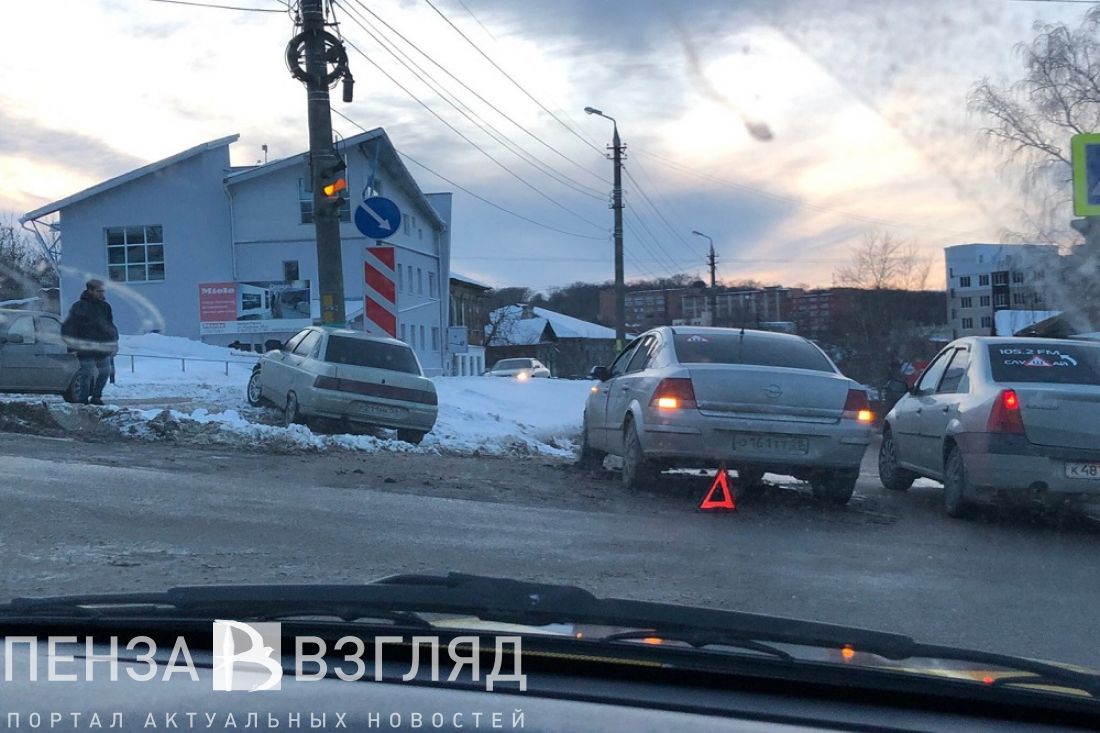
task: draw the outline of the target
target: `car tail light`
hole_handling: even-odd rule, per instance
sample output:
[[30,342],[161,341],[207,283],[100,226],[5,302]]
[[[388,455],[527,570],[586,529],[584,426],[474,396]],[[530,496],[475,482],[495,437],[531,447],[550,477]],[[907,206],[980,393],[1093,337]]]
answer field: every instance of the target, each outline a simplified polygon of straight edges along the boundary
[[872,423],[874,416],[871,410],[866,391],[851,388],[848,392],[843,412],[843,417],[850,419],[854,419],[862,423]]
[[666,378],[660,382],[653,395],[650,405],[662,410],[693,409],[697,407],[692,381],[688,378]]
[[987,423],[987,430],[992,433],[1023,434],[1025,432],[1018,394],[1012,389],[1002,390],[994,402]]

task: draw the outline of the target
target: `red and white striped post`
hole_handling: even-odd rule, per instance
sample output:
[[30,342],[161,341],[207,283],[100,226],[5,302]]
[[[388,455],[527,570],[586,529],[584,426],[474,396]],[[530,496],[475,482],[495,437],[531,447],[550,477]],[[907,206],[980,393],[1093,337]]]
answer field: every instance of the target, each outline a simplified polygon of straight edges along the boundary
[[397,301],[395,248],[391,246],[367,246],[364,250],[364,329],[371,333],[397,338]]

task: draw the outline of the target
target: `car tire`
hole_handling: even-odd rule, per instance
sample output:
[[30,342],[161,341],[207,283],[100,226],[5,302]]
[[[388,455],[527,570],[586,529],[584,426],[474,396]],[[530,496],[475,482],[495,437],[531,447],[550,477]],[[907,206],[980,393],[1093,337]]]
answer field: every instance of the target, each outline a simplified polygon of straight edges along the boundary
[[742,467],[734,466],[737,473],[737,483],[736,481],[737,492],[740,496],[753,497],[763,494],[767,486],[763,483],[764,470],[746,467]]
[[259,407],[265,405],[265,400],[262,395],[262,385],[261,381],[260,370],[256,369],[251,375],[246,388],[246,398],[249,404],[254,407]]
[[592,448],[589,439],[586,417],[582,423],[582,431],[580,449],[577,464],[579,468],[586,470],[596,470],[602,468],[606,453]]
[[301,413],[298,398],[294,392],[290,392],[287,396],[286,404],[284,410],[284,426],[289,427],[296,424],[304,424],[304,419]]
[[859,469],[828,470],[818,474],[811,478],[811,485],[813,496],[819,500],[839,505],[846,505],[852,497],[859,475]]
[[890,430],[886,430],[883,435],[878,458],[878,471],[881,484],[887,489],[893,491],[907,491],[912,485],[917,477],[914,473],[898,465],[897,447]]
[[68,403],[81,404],[85,403],[86,399],[83,393],[83,381],[78,373],[76,374],[65,391],[61,393],[62,398]]
[[948,451],[944,467],[944,508],[946,513],[953,518],[966,518],[972,513],[973,505],[968,497],[971,492],[969,486],[961,453],[957,447],[952,446]]
[[633,420],[628,420],[623,435],[623,459],[622,478],[624,487],[628,490],[633,491],[651,488],[656,484],[660,471],[649,461],[645,457],[636,428]]
[[398,429],[397,434],[398,440],[414,445],[420,445],[426,434],[425,432],[408,429]]

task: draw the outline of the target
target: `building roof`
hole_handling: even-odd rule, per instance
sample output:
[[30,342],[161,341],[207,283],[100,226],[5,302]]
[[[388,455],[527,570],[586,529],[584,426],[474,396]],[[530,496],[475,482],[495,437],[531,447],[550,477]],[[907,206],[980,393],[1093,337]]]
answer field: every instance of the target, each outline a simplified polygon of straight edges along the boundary
[[[539,307],[532,307],[527,309],[531,317],[524,318],[525,306],[516,304],[497,309],[490,314],[490,323],[495,325],[489,338],[489,345],[532,345],[543,342],[546,335],[551,334],[558,339],[582,339],[615,340],[615,330],[609,328]],[[550,331],[546,333],[548,326]]]
[[1060,315],[1063,311],[1033,310],[999,310],[994,315],[995,334],[999,336],[1012,336],[1034,325]]
[[[441,228],[446,228],[446,222],[431,203],[401,159],[388,136],[382,128],[376,128],[336,142],[336,149],[341,152],[376,140],[381,147],[377,150],[386,157],[378,156],[379,166],[388,169],[411,196],[428,211],[435,225]],[[251,180],[308,161],[308,152],[303,153],[245,169],[229,173],[226,177],[226,185],[232,185]],[[369,159],[375,155],[376,150],[359,149]]]
[[451,270],[450,279],[458,281],[462,283],[472,285],[483,289],[490,290],[494,287],[474,279],[464,276]]
[[115,177],[27,213],[20,217],[21,223],[42,217],[142,177],[156,172],[187,159],[196,156],[214,148],[225,147],[239,139],[239,133],[204,143]]

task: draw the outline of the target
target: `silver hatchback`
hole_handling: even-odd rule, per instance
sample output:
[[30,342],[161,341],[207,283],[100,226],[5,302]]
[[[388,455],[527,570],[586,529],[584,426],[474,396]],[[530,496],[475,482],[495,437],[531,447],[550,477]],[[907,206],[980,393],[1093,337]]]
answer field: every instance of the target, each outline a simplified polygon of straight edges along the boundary
[[253,370],[247,389],[248,402],[254,406],[267,403],[283,409],[285,423],[289,425],[317,417],[396,429],[399,439],[416,444],[432,429],[437,418],[438,402],[434,383],[425,377],[414,352],[407,344],[394,339],[370,336],[353,330],[310,327],[296,334],[280,348],[267,352]]
[[918,475],[944,482],[944,509],[952,516],[964,516],[977,496],[994,493],[1031,494],[1034,498],[1069,497],[1100,499],[1100,343],[1056,339],[975,337],[956,340],[939,353],[912,388],[885,417],[879,460],[880,479],[887,489],[907,490]]
[[623,456],[623,481],[630,489],[654,483],[660,471],[667,468],[716,468],[721,462],[738,471],[741,492],[757,490],[766,471],[809,480],[817,497],[845,504],[853,493],[863,455],[870,440],[871,413],[865,388],[842,374],[822,350],[802,337],[779,333],[718,328],[661,327],[646,333],[630,343],[610,367],[597,367],[591,375],[600,381],[588,398],[584,412],[581,460],[591,465],[609,454]]

